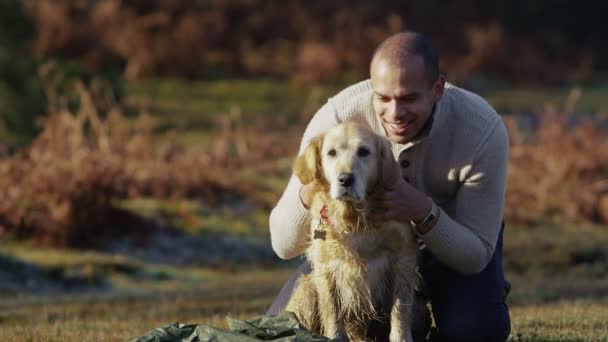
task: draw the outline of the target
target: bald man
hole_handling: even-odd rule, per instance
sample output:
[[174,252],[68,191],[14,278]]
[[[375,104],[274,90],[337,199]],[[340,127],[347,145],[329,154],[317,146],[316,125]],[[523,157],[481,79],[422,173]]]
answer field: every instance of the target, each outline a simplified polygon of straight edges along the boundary
[[[435,325],[430,335],[432,341],[506,341],[510,331],[509,311],[505,301],[505,284],[502,266],[502,224],[508,155],[508,137],[503,121],[493,108],[479,96],[448,83],[439,71],[437,54],[429,39],[416,32],[404,32],[389,37],[375,51],[370,68],[370,79],[350,86],[333,97],[314,115],[305,131],[300,148],[301,154],[312,137],[341,122],[352,121],[366,122],[375,132],[391,140],[393,154],[402,167],[402,179],[384,194],[381,207],[373,213],[376,219],[401,221],[418,236],[422,251],[419,264],[424,283],[424,292],[431,304]],[[292,176],[282,196],[270,216],[271,243],[276,254],[283,259],[290,259],[305,253],[311,216],[306,208],[310,200],[310,186],[303,186],[296,176]],[[276,314],[284,308],[299,276],[310,271],[310,266],[304,263],[284,287],[267,314]],[[420,331],[415,323],[414,335],[425,336],[427,331]],[[379,333],[378,340],[385,340],[387,335]]]

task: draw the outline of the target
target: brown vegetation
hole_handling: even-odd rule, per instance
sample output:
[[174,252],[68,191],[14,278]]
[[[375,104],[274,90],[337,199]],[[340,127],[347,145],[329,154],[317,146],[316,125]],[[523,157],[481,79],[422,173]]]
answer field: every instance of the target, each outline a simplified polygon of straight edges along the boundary
[[[471,73],[494,73],[510,79],[530,81],[563,81],[569,74],[587,78],[595,68],[607,68],[602,64],[608,51],[602,43],[601,19],[598,5],[555,5],[549,0],[530,7],[527,3],[493,2],[488,4],[467,0],[451,3],[435,0],[396,2],[387,0],[374,2],[341,0],[331,2],[292,0],[279,2],[263,0],[170,1],[158,0],[114,0],[92,1],[68,0],[23,0],[26,15],[32,20],[35,30],[33,48],[39,55],[77,58],[89,67],[119,67],[129,79],[158,75],[193,77],[213,77],[219,74],[268,75],[310,82],[335,78],[346,72],[367,73],[369,58],[376,45],[390,34],[405,29],[412,29],[427,33],[433,38],[441,53],[444,69],[455,77]],[[585,25],[569,22],[575,17]]]
[[[171,132],[159,143],[153,131],[153,118],[142,113],[134,122],[124,118],[119,104],[112,104],[104,118],[100,115],[91,90],[80,81],[73,84],[82,102],[77,112],[71,112],[64,108],[53,111],[44,122],[42,132],[28,148],[13,156],[0,160],[0,225],[3,234],[31,237],[40,244],[66,246],[94,245],[119,232],[127,232],[130,228],[142,230],[141,223],[112,206],[114,199],[146,196],[159,198],[192,197],[202,198],[212,203],[228,191],[246,196],[259,191],[258,185],[243,181],[233,170],[253,168],[257,165],[272,165],[275,160],[293,155],[298,135],[281,134],[275,130],[259,134],[263,127],[260,123],[247,126],[238,125],[238,112],[224,119],[219,132],[206,147],[185,145],[175,142],[175,132]],[[509,167],[506,218],[509,223],[533,223],[550,217],[578,221],[608,222],[608,143],[603,132],[589,120],[573,128],[566,121],[564,116],[548,108],[541,116],[541,123],[539,131],[526,136],[517,128],[514,118],[507,118],[511,139],[511,158]],[[262,167],[259,172],[272,172],[273,167]]]
[[[286,122],[256,121],[244,124],[238,107],[219,117],[218,130],[205,145],[184,144],[177,142],[175,130],[161,136],[155,131],[154,118],[144,113],[135,118],[123,117],[123,105],[115,102],[103,82],[94,79],[89,85],[78,80],[72,83],[67,94],[57,95],[51,86],[47,86],[50,112],[42,124],[42,131],[29,147],[13,155],[0,158],[0,235],[30,237],[39,244],[66,246],[86,246],[95,245],[118,233],[136,230],[141,233],[150,228],[135,217],[114,207],[113,200],[140,197],[171,198],[200,198],[211,205],[229,194],[252,198],[266,208],[270,207],[278,194],[257,178],[274,176],[284,177],[289,165],[282,162],[291,159],[299,142],[299,134],[289,130]],[[541,122],[537,130],[525,134],[517,125],[514,116],[506,118],[511,138],[511,155],[505,216],[509,223],[535,223],[548,218],[608,223],[608,143],[603,130],[590,120],[583,120],[575,125],[568,122],[565,114],[548,106],[539,116]],[[47,79],[53,75],[53,64],[48,64],[42,67],[42,76]]]
[[[158,142],[158,135],[154,133],[154,119],[144,113],[135,120],[124,118],[122,106],[103,94],[107,89],[94,80],[89,86],[78,80],[69,87],[73,93],[59,96],[47,87],[50,103],[50,112],[42,124],[42,131],[28,148],[12,156],[0,160],[0,235],[32,237],[38,244],[62,246],[83,246],[96,245],[114,234],[135,229],[146,230],[140,221],[113,206],[112,200],[140,196],[161,198],[197,196],[212,204],[227,193],[253,193],[252,184],[245,182],[230,171],[257,161],[271,160],[278,155],[286,155],[285,144],[278,143],[281,136],[277,133],[258,134],[264,123],[259,123],[257,128],[244,128],[238,123],[238,111],[222,120],[219,131],[208,145],[191,147],[178,143],[175,138],[175,132],[170,132]],[[78,110],[68,110],[68,97],[75,97],[79,101]],[[41,69],[54,67],[47,65]]]
[[506,210],[507,221],[517,223],[532,223],[547,217],[563,218],[572,221],[580,221],[584,220],[608,223],[606,203],[608,196],[608,143],[605,130],[600,129],[590,118],[575,125],[567,122],[567,116],[550,107],[540,114],[540,128],[530,136],[525,137],[517,127],[513,118],[507,121],[511,138],[511,143]]

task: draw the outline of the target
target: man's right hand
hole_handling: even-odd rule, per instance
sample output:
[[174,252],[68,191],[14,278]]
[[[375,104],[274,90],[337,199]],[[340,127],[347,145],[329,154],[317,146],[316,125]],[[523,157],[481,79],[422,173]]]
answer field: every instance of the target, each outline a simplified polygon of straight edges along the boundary
[[314,182],[313,182],[306,184],[301,187],[299,193],[300,200],[303,206],[307,209],[311,208],[310,207],[311,202],[312,198],[313,190],[315,186]]

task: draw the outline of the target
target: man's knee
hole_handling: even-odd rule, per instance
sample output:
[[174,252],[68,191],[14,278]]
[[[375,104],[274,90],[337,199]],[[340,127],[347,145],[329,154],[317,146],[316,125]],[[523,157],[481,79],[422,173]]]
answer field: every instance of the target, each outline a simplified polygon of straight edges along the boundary
[[483,310],[479,312],[473,312],[469,310],[464,310],[461,312],[454,312],[449,315],[443,317],[442,321],[437,322],[437,328],[433,335],[432,341],[506,341],[510,333],[510,321],[507,307],[503,304],[498,304],[493,308],[488,309],[490,312]]

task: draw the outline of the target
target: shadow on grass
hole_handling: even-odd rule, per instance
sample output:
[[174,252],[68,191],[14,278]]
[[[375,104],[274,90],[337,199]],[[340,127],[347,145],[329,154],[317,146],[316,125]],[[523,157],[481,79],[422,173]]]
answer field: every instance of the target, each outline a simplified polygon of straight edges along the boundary
[[[0,255],[0,292],[4,294],[10,294],[26,292],[40,294],[51,294],[61,292],[77,292],[94,289],[99,290],[108,288],[109,284],[105,279],[102,273],[95,268],[85,264],[77,265],[70,267],[45,267],[26,262],[10,256],[4,255]],[[122,269],[118,267],[116,269],[122,272],[134,272],[130,269]]]
[[608,235],[604,226],[543,223],[537,226],[523,227],[507,227],[505,234],[504,257],[504,265],[506,274],[513,286],[509,299],[510,303],[518,305],[523,304],[538,304],[570,299],[579,299],[608,300],[608,279],[605,275],[608,268],[608,252],[605,247],[608,243]]

